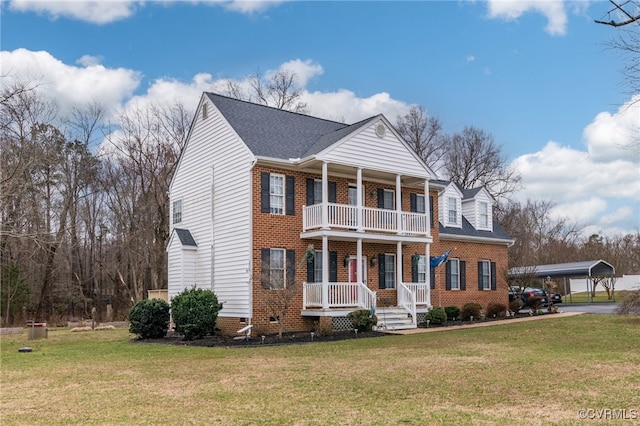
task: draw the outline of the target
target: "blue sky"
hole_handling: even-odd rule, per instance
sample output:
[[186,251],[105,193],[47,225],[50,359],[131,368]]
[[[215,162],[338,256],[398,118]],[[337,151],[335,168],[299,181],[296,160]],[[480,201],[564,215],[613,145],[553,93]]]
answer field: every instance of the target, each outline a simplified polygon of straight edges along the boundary
[[634,98],[622,84],[620,53],[605,47],[618,30],[592,22],[611,8],[608,2],[564,2],[560,0],[481,1],[337,2],[213,2],[131,1],[81,2],[36,2],[23,0],[2,2],[1,42],[3,78],[29,75],[41,78],[48,93],[64,107],[96,98],[114,111],[137,102],[170,102],[177,98],[193,108],[203,90],[215,91],[223,77],[241,80],[260,69],[264,74],[287,67],[299,75],[311,114],[351,122],[382,112],[393,122],[413,104],[421,105],[429,114],[441,120],[447,132],[457,132],[469,124],[491,133],[513,165],[522,173],[525,187],[518,198],[544,199],[556,203],[555,216],[573,219],[586,226],[585,231],[618,234],[640,230],[640,154],[619,148],[639,131],[640,107],[623,108]]

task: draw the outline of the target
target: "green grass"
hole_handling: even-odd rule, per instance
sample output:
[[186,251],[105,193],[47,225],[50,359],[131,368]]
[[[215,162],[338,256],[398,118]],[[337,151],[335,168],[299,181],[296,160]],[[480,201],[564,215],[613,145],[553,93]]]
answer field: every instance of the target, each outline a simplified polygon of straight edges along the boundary
[[[595,295],[591,300],[587,292],[575,293],[570,296],[563,296],[563,302],[568,303],[585,303],[590,302],[594,303],[605,302],[613,302],[613,300],[609,300],[606,291],[596,291]],[[622,302],[627,295],[632,292],[628,290],[621,290],[619,291],[615,291],[615,302]]]
[[[340,425],[407,425],[580,424],[578,409],[613,409],[640,410],[640,318],[609,315],[579,315],[482,328],[323,343],[251,348],[211,348],[133,343],[126,329],[73,333],[66,329],[50,330],[48,339],[28,341],[26,334],[1,336],[1,423],[5,425],[24,424],[97,424]],[[33,353],[18,353],[18,347],[31,345]],[[633,424],[627,420],[608,424]]]

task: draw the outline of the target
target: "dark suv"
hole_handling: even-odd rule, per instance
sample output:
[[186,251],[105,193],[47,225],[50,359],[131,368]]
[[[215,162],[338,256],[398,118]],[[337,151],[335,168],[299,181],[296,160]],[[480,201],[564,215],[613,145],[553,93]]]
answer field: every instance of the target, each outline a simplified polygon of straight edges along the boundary
[[549,302],[547,301],[549,300],[547,294],[543,289],[527,287],[522,290],[521,299],[523,303],[523,307],[530,307],[529,299],[535,297],[540,298],[541,302],[541,306],[547,306]]

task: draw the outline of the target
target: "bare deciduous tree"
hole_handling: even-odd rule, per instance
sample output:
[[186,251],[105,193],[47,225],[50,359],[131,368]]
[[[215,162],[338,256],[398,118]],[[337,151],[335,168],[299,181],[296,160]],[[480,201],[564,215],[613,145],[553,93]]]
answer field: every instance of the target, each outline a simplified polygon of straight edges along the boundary
[[429,116],[421,106],[412,106],[409,111],[404,117],[398,116],[396,125],[397,129],[403,138],[408,142],[410,146],[435,174],[443,165],[443,158],[445,151],[446,139],[442,133],[442,124],[437,118]]
[[607,16],[607,20],[601,19],[595,21],[596,23],[618,27],[636,23],[640,18],[640,2],[632,0],[620,1],[608,0],[614,7],[605,14]]
[[465,127],[462,132],[449,137],[446,148],[444,171],[446,178],[459,184],[464,188],[472,188],[480,186],[485,186],[488,192],[496,199],[506,198],[520,187],[520,176],[515,169],[510,167],[499,146],[495,143],[492,135],[474,127]]
[[279,70],[269,76],[265,76],[258,70],[256,73],[247,77],[247,84],[245,85],[235,80],[229,79],[225,80],[224,85],[224,94],[234,98],[262,104],[284,110],[300,113],[307,113],[308,109],[307,104],[302,101],[302,90],[298,84],[298,79],[295,72],[286,70]]

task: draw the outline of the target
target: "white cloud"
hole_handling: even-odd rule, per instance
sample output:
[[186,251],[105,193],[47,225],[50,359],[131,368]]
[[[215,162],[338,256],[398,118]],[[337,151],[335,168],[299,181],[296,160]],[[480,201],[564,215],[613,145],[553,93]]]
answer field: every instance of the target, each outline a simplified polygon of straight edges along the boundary
[[[39,89],[44,96],[57,102],[61,109],[62,116],[71,106],[84,105],[96,101],[108,108],[119,104],[130,97],[139,85],[141,74],[136,71],[122,68],[110,69],[98,64],[81,67],[65,64],[44,51],[30,51],[22,48],[11,51],[0,51],[0,62],[4,71],[0,79],[4,83],[12,80],[35,81],[39,82]],[[85,58],[82,62],[91,63]]]
[[607,210],[607,203],[604,199],[597,197],[591,197],[589,198],[569,203],[558,203],[551,209],[550,214],[552,218],[557,220],[565,218],[569,218],[578,223],[592,223],[597,220],[597,218]]
[[473,62],[475,60],[475,56],[473,55],[468,55],[466,58],[466,62]]
[[302,87],[306,87],[309,81],[313,78],[322,75],[324,71],[321,65],[315,64],[309,59],[303,61],[299,59],[295,59],[282,64],[278,69],[278,71],[292,72],[296,74],[298,84]]
[[101,56],[83,55],[81,58],[76,61],[76,63],[86,67],[92,66],[100,64],[103,58]]
[[619,208],[609,214],[605,215],[600,218],[600,223],[605,224],[612,224],[621,221],[633,218],[634,213],[632,208],[627,206]]
[[[587,150],[580,150],[550,141],[540,151],[518,157],[512,164],[521,174],[524,190],[518,195],[520,199],[548,200],[557,205],[553,212],[558,217],[565,217],[590,225],[585,232],[596,229],[609,235],[622,229],[626,232],[636,232],[640,226],[640,161],[639,152],[619,147],[622,141],[629,141],[629,136],[633,137],[633,125],[640,124],[637,119],[640,103],[624,105],[616,114],[599,113],[590,124],[585,127],[584,136]],[[634,135],[638,137],[638,129]]]
[[594,161],[603,162],[619,159],[633,158],[634,153],[638,162],[640,153],[629,148],[632,143],[640,143],[640,94],[636,96],[619,108],[615,115],[608,112],[603,112],[597,115],[592,123],[585,128],[583,134],[583,138],[591,157]]
[[384,114],[391,122],[395,122],[395,118],[399,115],[404,115],[408,113],[411,106],[403,102],[393,99],[388,93],[384,92],[378,93],[366,98],[361,98],[351,91],[343,89],[336,92],[306,92],[303,96],[303,100],[309,105],[311,115],[322,117],[333,120],[342,121],[349,123],[353,123],[380,113]]
[[[10,0],[9,6],[12,10],[22,12],[33,12],[50,16],[52,19],[67,18],[102,25],[129,18],[140,8],[144,6],[150,0],[68,0],[56,1],[34,0]],[[228,10],[250,15],[262,12],[271,7],[280,4],[285,0],[191,0],[191,5],[199,3],[223,7]],[[167,5],[179,2],[183,0],[159,0],[158,2]]]
[[143,1],[130,0],[121,0],[99,1],[94,0],[56,1],[30,0],[10,0],[10,8],[15,11],[26,12],[34,12],[48,15],[55,19],[62,17],[84,21],[96,24],[104,24],[128,18],[134,14],[137,7],[143,4]]
[[537,12],[543,14],[547,19],[546,32],[552,35],[565,35],[568,20],[563,0],[488,0],[488,16],[491,18],[498,18],[510,21],[514,21],[527,12]]
[[225,8],[229,10],[235,11],[246,14],[250,14],[262,12],[268,8],[280,4],[285,0],[262,0],[258,1],[254,0],[234,0],[232,1],[224,1]]

